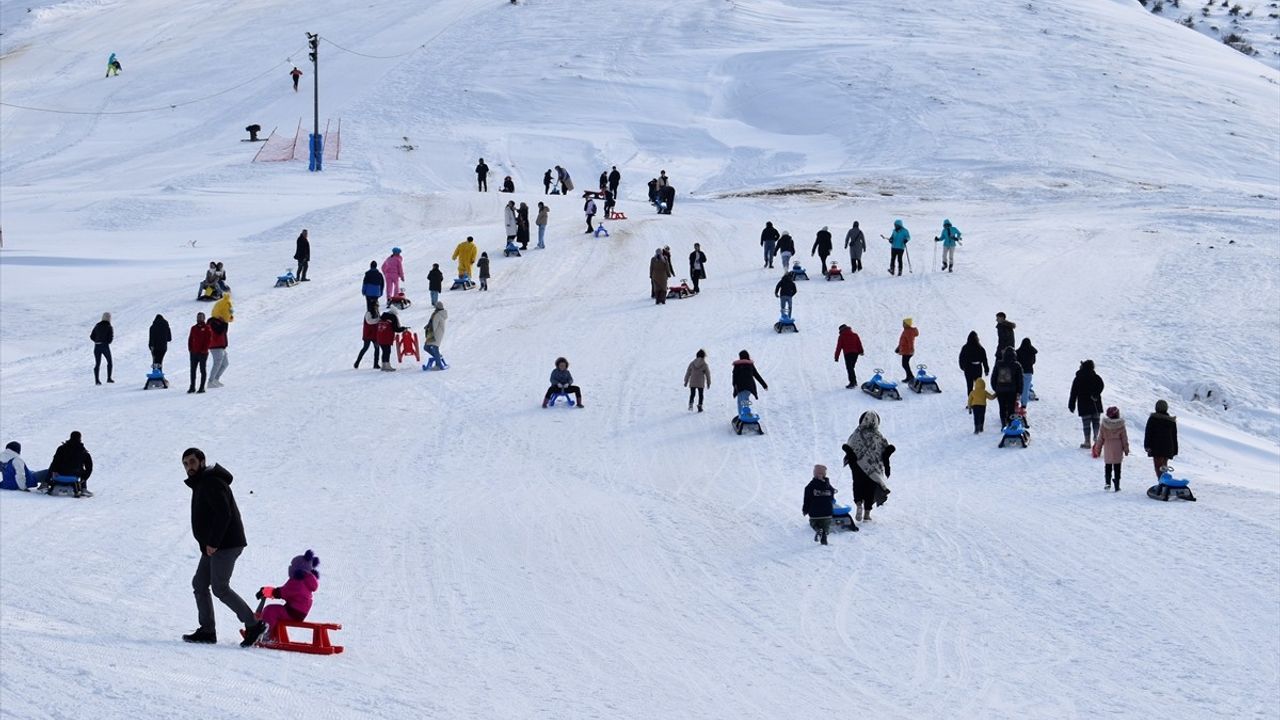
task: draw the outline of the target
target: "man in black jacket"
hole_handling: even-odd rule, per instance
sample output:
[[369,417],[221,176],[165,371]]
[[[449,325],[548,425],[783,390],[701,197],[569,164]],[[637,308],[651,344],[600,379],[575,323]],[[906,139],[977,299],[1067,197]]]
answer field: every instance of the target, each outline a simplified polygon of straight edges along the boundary
[[308,233],[308,229],[303,229],[298,237],[296,241],[296,249],[294,257],[298,264],[297,269],[297,280],[301,282],[310,280],[306,276],[309,265],[310,255],[310,247]]
[[620,173],[615,164],[607,177],[608,183],[608,189],[612,195],[617,196],[617,192],[621,177]]
[[87,482],[93,471],[92,457],[82,443],[80,431],[72,431],[68,440],[63,442],[56,450],[50,464],[48,472],[51,478],[55,475],[79,478],[75,491],[75,496],[92,495],[87,489]]
[[199,627],[195,632],[181,636],[185,642],[216,644],[216,622],[210,592],[234,612],[246,628],[242,647],[252,646],[266,629],[266,625],[257,619],[245,601],[229,585],[236,561],[247,544],[239,511],[229,486],[233,476],[218,464],[208,468],[204,454],[199,448],[189,448],[183,453],[182,462],[188,476],[185,482],[192,490],[191,511],[191,528],[200,550],[200,560],[192,582],[198,611]]
[[775,287],[775,297],[780,298],[780,310],[783,316],[791,316],[792,310],[793,299],[797,291],[797,289],[792,272],[786,271]]
[[477,181],[478,191],[483,192],[487,192],[487,176],[489,173],[489,168],[482,157],[480,158],[476,167],[475,172],[477,176]]

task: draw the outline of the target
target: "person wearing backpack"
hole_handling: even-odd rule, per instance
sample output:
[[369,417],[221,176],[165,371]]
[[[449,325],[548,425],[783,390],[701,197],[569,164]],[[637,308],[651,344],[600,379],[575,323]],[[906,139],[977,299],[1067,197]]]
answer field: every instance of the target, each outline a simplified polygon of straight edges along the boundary
[[1023,372],[1017,361],[1014,349],[1010,347],[1004,349],[992,370],[991,379],[991,386],[996,395],[999,406],[1001,428],[1006,427],[1012,418],[1016,401],[1022,390]]
[[1086,360],[1081,362],[1070,389],[1068,408],[1072,413],[1077,411],[1081,419],[1084,439],[1080,447],[1089,450],[1097,438],[1100,426],[1100,418],[1103,409],[1101,397],[1105,384],[1095,370],[1095,366],[1093,360]]

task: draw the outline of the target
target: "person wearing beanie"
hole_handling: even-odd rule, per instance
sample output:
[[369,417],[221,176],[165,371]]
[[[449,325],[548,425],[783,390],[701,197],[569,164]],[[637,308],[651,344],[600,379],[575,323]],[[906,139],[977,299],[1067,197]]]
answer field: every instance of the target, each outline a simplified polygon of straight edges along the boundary
[[740,350],[737,360],[732,363],[731,383],[732,387],[732,394],[736,399],[739,414],[745,406],[749,405],[751,396],[758,397],[756,382],[758,381],[763,389],[768,390],[768,386],[758,371],[746,350]]
[[1092,450],[1093,457],[1102,457],[1105,464],[1104,473],[1105,489],[1110,490],[1114,479],[1114,492],[1120,492],[1121,466],[1124,457],[1129,454],[1130,450],[1126,426],[1117,406],[1112,406],[1106,409],[1105,417],[1101,420],[1100,431]]
[[255,595],[260,600],[274,599],[283,601],[283,604],[264,604],[260,615],[261,621],[268,626],[263,635],[270,637],[270,628],[283,621],[304,622],[313,604],[313,594],[318,590],[319,568],[320,560],[310,548],[305,553],[293,558],[288,569],[288,580],[280,587],[262,586]]
[[850,262],[851,272],[855,273],[862,270],[862,265],[861,258],[866,249],[865,235],[859,226],[859,222],[854,220],[850,229],[846,234],[845,243],[845,247],[850,251]]
[[94,376],[96,385],[101,385],[100,374],[100,365],[105,357],[107,364],[107,383],[115,383],[112,377],[113,371],[113,362],[109,344],[113,341],[113,328],[111,322],[111,316],[110,312],[104,312],[100,320],[93,328],[90,335],[90,339],[94,344],[93,352],[94,356]]
[[1084,439],[1080,447],[1088,450],[1097,439],[1103,407],[1101,395],[1106,385],[1096,372],[1093,360],[1086,360],[1081,362],[1070,389],[1068,409],[1073,412],[1077,411],[1081,419]]
[[657,248],[649,263],[649,276],[651,287],[651,297],[655,300],[655,304],[664,305],[667,295],[668,266],[661,248]]
[[711,381],[711,375],[708,363],[706,361],[706,351],[699,348],[694,359],[687,366],[683,385],[689,389],[689,403],[688,408],[691,412],[694,408],[696,394],[697,406],[697,412],[703,412],[704,390],[709,389]]
[[386,282],[385,292],[389,301],[401,292],[400,284],[405,278],[400,247],[394,247],[391,253],[384,261],[381,269]]
[[813,470],[813,477],[806,487],[802,508],[802,515],[808,516],[810,527],[815,531],[814,540],[824,545],[828,545],[828,535],[832,519],[835,489],[831,484],[827,476],[827,469],[824,465],[816,464]]
[[21,444],[16,441],[11,441],[6,445],[4,450],[0,452],[0,489],[28,491],[32,488],[37,487],[43,482],[48,482],[49,470],[32,471],[21,456]]
[[935,242],[941,242],[943,247],[943,260],[942,269],[951,273],[954,269],[954,255],[956,246],[961,243],[961,233],[958,228],[954,227],[949,219],[944,219],[943,226],[940,236],[935,238]]
[[827,226],[824,226],[817,232],[815,241],[811,249],[811,258],[816,252],[820,259],[822,267],[822,275],[827,275],[827,259],[832,250],[832,235]]
[[1038,351],[1027,337],[1025,336],[1015,352],[1017,360],[1023,371],[1024,382],[1020,400],[1020,403],[1025,409],[1032,397],[1032,388],[1034,369]]
[[903,328],[895,352],[901,356],[901,363],[906,377],[903,382],[910,383],[913,378],[910,362],[914,354],[914,343],[920,332],[914,325],[912,317],[903,318],[902,324]]
[[901,277],[904,254],[910,238],[910,233],[905,227],[902,220],[898,219],[894,221],[894,227],[888,241],[891,246],[891,257],[889,267],[889,274],[894,275],[895,262],[897,269],[897,275]]
[[1167,465],[1168,461],[1178,454],[1178,445],[1176,417],[1169,414],[1168,403],[1162,399],[1155,403],[1155,412],[1150,415],[1147,421],[1144,436],[1144,449],[1151,458],[1157,479],[1161,476],[1163,468]]
[[440,352],[440,345],[443,339],[448,315],[443,302],[437,301],[433,307],[433,311],[424,329],[423,344],[426,351],[437,363],[441,368],[445,367],[445,362]]
[[373,359],[373,369],[380,369],[379,359],[380,355],[380,349],[377,342],[377,332],[380,319],[380,314],[377,299],[373,299],[362,319],[362,347],[353,366],[355,369],[359,369],[362,359],[371,346],[374,348]]
[[966,380],[967,392],[972,392],[975,380],[989,374],[990,370],[987,352],[981,344],[977,332],[972,330],[968,335],[966,343],[959,352],[958,362]]
[[999,406],[1001,428],[1007,427],[1013,417],[1017,400],[1023,389],[1024,380],[1023,371],[1016,359],[1016,353],[1012,347],[1007,347],[1000,353],[991,373],[991,389],[996,395]]
[[67,439],[56,450],[50,463],[48,472],[51,478],[55,475],[77,478],[75,496],[91,495],[87,489],[87,481],[91,476],[93,469],[92,457],[82,443],[81,433],[77,431],[72,431]]
[[834,361],[838,363],[843,352],[848,382],[846,389],[858,388],[855,369],[858,357],[865,353],[859,336],[848,325],[842,324],[838,330],[838,338],[834,356]]

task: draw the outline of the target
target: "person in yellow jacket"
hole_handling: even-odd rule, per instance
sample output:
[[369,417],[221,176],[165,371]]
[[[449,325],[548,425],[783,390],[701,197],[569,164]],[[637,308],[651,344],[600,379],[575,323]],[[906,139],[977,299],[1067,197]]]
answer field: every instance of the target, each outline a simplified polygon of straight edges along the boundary
[[450,258],[458,261],[458,277],[470,277],[471,273],[471,268],[477,259],[478,250],[474,242],[473,237],[469,236],[465,240],[457,245],[454,252]]
[[228,290],[214,305],[211,313],[213,318],[217,318],[228,324],[234,320],[231,294]]
[[982,433],[984,428],[985,412],[988,400],[997,398],[995,394],[987,391],[984,379],[979,377],[974,380],[972,390],[968,396],[967,406],[973,417],[975,434]]

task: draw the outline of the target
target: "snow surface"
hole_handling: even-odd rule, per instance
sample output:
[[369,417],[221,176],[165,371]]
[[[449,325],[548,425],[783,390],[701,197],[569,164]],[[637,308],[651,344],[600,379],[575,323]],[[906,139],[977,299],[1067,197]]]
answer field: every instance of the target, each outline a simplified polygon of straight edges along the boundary
[[[836,712],[876,718],[1273,718],[1280,715],[1280,241],[1280,73],[1126,1],[835,3],[816,0],[428,3],[68,1],[0,5],[0,226],[0,434],[40,467],[70,430],[81,430],[96,461],[92,501],[5,494],[0,499],[0,713],[4,718],[301,717],[789,718]],[[196,625],[188,579],[197,561],[178,456],[193,444],[230,469],[250,542],[232,584],[243,594],[282,581],[289,558],[311,546],[325,561],[312,618],[341,622],[345,655],[325,658],[236,649],[234,618],[218,605],[222,646],[193,647],[176,640]],[[362,269],[404,247],[413,326],[426,322],[425,272],[470,233],[493,258],[492,292],[448,293],[447,373],[356,371]],[[973,437],[954,356],[971,328],[993,349],[995,311],[1004,310],[1039,347],[1030,449],[997,451],[995,431]],[[470,192],[477,155],[536,204],[542,170],[562,163],[583,188],[612,163],[623,171],[622,221],[607,240],[583,236],[579,199],[553,197],[548,250],[502,259],[501,195]],[[866,408],[880,412],[895,455],[891,499],[862,530],[816,547],[798,509],[813,463],[827,464],[844,500],[851,497],[839,447]],[[201,306],[191,299],[208,260],[226,261],[237,304],[225,388],[188,397],[181,338],[168,353],[173,390],[142,393],[147,325],[162,312],[180,339]],[[796,336],[774,334],[776,273],[760,269],[758,231],[768,218],[807,248],[817,228],[861,220],[872,243],[865,275],[800,284]],[[369,58],[321,45],[322,117],[343,120],[343,158],[314,175],[302,163],[256,163],[240,128],[310,125],[311,95],[288,88],[308,29]],[[938,372],[943,394],[882,403],[844,387],[843,367],[829,361],[838,324],[851,323],[869,348],[859,373],[898,365],[892,351],[902,316],[921,327],[917,358]],[[1093,357],[1134,443],[1121,494],[1107,494],[1065,402],[1073,371]],[[1144,414],[1167,397],[1182,428],[1178,474],[1191,478],[1200,503],[1154,503],[1142,494],[1153,475],[1140,450]],[[710,256],[703,295],[655,309],[647,298],[647,257],[670,244],[680,271],[695,240]],[[757,404],[767,435],[733,436],[728,362],[747,347],[770,385]],[[103,310],[115,315],[117,384],[91,386],[88,332]],[[541,411],[537,403],[556,355],[567,355],[588,407]],[[900,216],[913,231],[913,274],[890,279],[878,235]],[[701,346],[714,370],[706,414],[686,413],[683,368]],[[314,283],[274,290],[301,227],[311,229]],[[947,216],[966,232],[954,275],[937,273],[929,241]],[[663,168],[679,191],[675,215],[651,215],[643,184]],[[156,112],[80,115],[33,112],[14,105],[104,114],[175,105]],[[125,68],[117,79],[100,77],[113,50]]]

